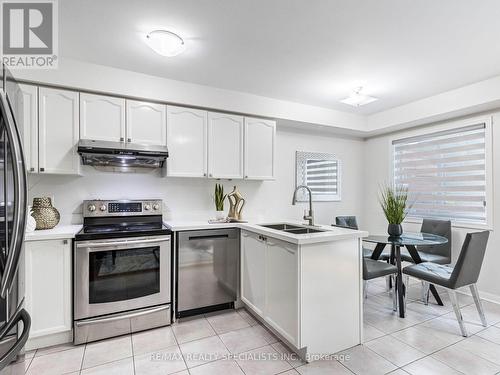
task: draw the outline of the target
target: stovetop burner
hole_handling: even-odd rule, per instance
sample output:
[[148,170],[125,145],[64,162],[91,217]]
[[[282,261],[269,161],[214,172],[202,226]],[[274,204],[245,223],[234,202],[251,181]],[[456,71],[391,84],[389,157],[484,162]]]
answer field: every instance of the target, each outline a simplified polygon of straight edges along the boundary
[[76,234],[75,239],[78,241],[86,240],[119,238],[130,237],[140,237],[149,236],[168,235],[173,232],[168,227],[162,224],[163,225],[150,227],[142,226],[114,227],[110,226],[102,227],[84,227],[80,232]]
[[139,224],[131,225],[128,223],[119,223],[114,225],[90,226],[83,228],[83,232],[88,234],[99,233],[127,232],[133,231],[136,232],[144,232],[161,229],[162,227],[161,223],[156,224]]
[[75,240],[88,240],[114,238],[154,236],[172,234],[171,230],[163,224],[161,212],[162,208],[162,204],[161,200],[137,200],[99,201],[84,201],[84,220],[83,229],[76,236]]

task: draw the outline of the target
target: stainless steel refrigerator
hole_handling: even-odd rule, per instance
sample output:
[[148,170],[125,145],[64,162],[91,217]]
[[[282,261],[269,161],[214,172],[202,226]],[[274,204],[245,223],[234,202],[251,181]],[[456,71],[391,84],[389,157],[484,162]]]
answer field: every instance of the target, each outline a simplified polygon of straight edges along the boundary
[[31,320],[29,315],[23,307],[23,300],[19,298],[17,274],[20,257],[23,247],[27,210],[27,181],[26,170],[19,127],[22,122],[23,105],[22,100],[22,93],[17,83],[8,70],[2,65],[0,85],[0,370],[7,366],[11,361],[15,359],[24,346],[29,334]]

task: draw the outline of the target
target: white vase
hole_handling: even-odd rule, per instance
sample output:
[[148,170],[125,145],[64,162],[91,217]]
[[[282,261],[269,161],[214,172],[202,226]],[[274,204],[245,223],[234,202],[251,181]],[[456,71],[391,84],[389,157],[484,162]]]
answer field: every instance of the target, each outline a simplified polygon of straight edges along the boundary
[[224,210],[219,211],[218,209],[216,212],[215,210],[215,216],[217,220],[221,220],[226,218],[226,215]]
[[28,206],[27,218],[26,223],[26,232],[31,232],[35,231],[36,226],[36,222],[32,215],[32,207],[30,206]]

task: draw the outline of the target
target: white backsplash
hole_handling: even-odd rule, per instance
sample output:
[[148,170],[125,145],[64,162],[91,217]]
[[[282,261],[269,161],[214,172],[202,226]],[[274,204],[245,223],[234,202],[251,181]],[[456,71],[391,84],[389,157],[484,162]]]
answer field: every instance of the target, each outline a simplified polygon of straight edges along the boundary
[[[82,201],[88,199],[162,199],[164,203],[164,219],[169,220],[207,220],[215,215],[212,196],[216,180],[197,178],[182,178],[162,177],[159,170],[143,173],[129,173],[103,172],[87,166],[82,166],[82,176],[70,176],[35,174],[30,174],[28,179],[30,204],[33,197],[46,196],[53,197],[53,205],[61,212],[61,224],[76,224],[82,222]],[[307,204],[303,203],[292,206],[291,201],[295,184],[295,150],[336,153],[343,162],[342,191],[342,202],[315,202],[314,206],[317,223],[327,224],[332,223],[334,216],[344,214],[361,215],[363,202],[362,171],[363,140],[359,140],[333,137],[329,135],[311,135],[289,130],[279,130],[277,134],[276,167],[276,179],[272,181],[262,181],[226,180],[218,181],[224,185],[225,192],[230,192],[235,184],[246,200],[243,212],[244,218],[255,220],[267,220],[292,218],[300,219]],[[230,207],[226,200],[225,211]]]

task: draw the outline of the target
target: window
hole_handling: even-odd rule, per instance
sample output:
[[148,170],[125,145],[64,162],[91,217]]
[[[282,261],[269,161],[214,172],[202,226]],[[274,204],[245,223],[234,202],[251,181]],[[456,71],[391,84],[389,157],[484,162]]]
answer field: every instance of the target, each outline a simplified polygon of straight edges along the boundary
[[[311,189],[313,201],[340,201],[340,162],[333,154],[296,151],[296,186],[305,185]],[[297,194],[297,201],[308,201],[308,193],[302,188]]]
[[489,125],[487,121],[419,136],[393,141],[394,183],[400,185],[407,186],[409,193],[409,201],[413,204],[408,214],[409,218],[425,218],[448,219],[455,223],[482,224],[487,224],[487,218],[488,174],[489,166],[487,162],[490,152],[487,146]]

